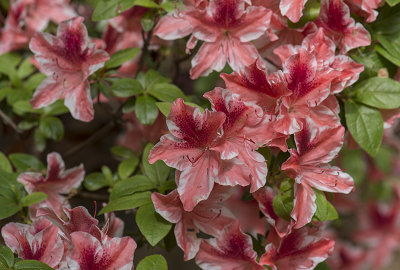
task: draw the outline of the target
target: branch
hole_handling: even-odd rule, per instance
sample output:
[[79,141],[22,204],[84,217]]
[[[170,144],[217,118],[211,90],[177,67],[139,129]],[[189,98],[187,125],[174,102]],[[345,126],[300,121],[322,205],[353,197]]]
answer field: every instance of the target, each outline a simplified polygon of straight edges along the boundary
[[144,42],[141,53],[140,59],[139,61],[138,72],[142,71],[144,64],[145,58],[148,52],[148,47],[149,47],[152,36],[153,31],[154,27],[148,32],[147,37],[145,37],[145,33],[142,29],[142,37]]
[[0,110],[0,116],[3,120],[5,124],[6,124],[13,128],[16,133],[21,134],[24,132],[19,128],[18,127],[2,110]]

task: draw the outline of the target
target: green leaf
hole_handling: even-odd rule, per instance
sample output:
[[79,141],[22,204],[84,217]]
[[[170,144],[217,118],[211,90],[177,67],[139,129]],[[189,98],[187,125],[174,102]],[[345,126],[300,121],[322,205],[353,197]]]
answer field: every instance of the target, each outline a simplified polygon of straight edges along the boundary
[[14,264],[14,255],[12,251],[7,247],[3,245],[0,245],[0,268],[3,269],[11,269]]
[[399,41],[395,39],[390,39],[382,35],[376,35],[376,39],[379,41],[380,45],[375,46],[376,51],[382,55],[384,57],[393,63],[398,66],[400,66],[400,56]]
[[162,161],[157,161],[153,164],[148,163],[148,157],[151,149],[154,145],[153,146],[150,142],[149,144],[147,144],[143,152],[142,162],[145,174],[149,177],[151,181],[157,185],[160,185],[167,180],[169,174],[170,168]]
[[133,151],[127,147],[123,146],[115,146],[110,149],[110,150],[113,154],[119,157],[126,158],[130,158],[135,157],[135,155]]
[[23,79],[29,75],[34,72],[35,68],[34,67],[31,63],[31,59],[29,58],[27,58],[23,60],[23,61],[19,66],[17,73],[19,78]]
[[154,13],[150,11],[148,11],[143,15],[141,19],[141,23],[142,27],[145,32],[149,32],[154,26]]
[[100,189],[109,185],[109,182],[102,173],[96,172],[95,172],[86,176],[83,182],[84,187],[88,190],[91,191],[95,191]]
[[157,188],[156,187],[147,176],[141,175],[135,175],[135,176],[119,181],[115,184],[110,195],[110,199],[111,201],[117,199],[121,197],[130,195],[134,193],[139,192],[147,191],[153,189]]
[[112,88],[112,92],[115,96],[124,98],[129,97],[140,94],[144,91],[141,85],[137,80],[129,78],[124,78],[118,80],[113,83]]
[[14,166],[18,171],[23,171],[23,172],[31,170],[41,171],[45,169],[45,167],[42,162],[35,157],[31,155],[20,153],[9,154],[9,158]]
[[105,67],[108,69],[114,68],[119,66],[128,61],[131,60],[137,56],[140,51],[140,48],[129,48],[127,49],[126,49],[118,51],[112,55],[110,59],[105,63]]
[[331,270],[331,269],[325,262],[321,262],[323,263],[319,263],[316,267],[315,270]]
[[139,160],[136,156],[134,157],[123,160],[119,165],[118,168],[118,174],[122,180],[128,177],[133,173],[137,166],[139,162]]
[[155,254],[157,255],[152,255],[148,256],[141,260],[137,266],[136,270],[166,270],[168,269],[166,260],[165,260],[163,256],[161,255]]
[[136,6],[140,6],[150,8],[159,8],[159,5],[154,2],[155,1],[149,0],[134,0],[134,5]]
[[93,21],[97,21],[109,19],[114,17],[118,15],[117,10],[122,0],[98,0],[95,8],[93,13],[92,18]]
[[142,95],[138,97],[137,97],[135,105],[135,113],[140,122],[145,125],[149,125],[153,124],[156,119],[158,115],[158,109],[155,103],[155,100],[151,97],[146,95]]
[[390,174],[392,169],[392,162],[393,154],[390,148],[388,147],[382,146],[379,150],[377,154],[374,158],[375,163],[379,169],[388,174]]
[[40,261],[34,260],[23,260],[15,263],[14,268],[16,270],[51,270],[54,268],[52,268],[46,264]]
[[8,198],[1,196],[0,197],[0,206],[1,204],[0,211],[0,219],[3,219],[12,216],[18,212],[21,208],[16,202]]
[[173,105],[169,102],[156,102],[156,105],[162,114],[167,117],[169,114],[171,109],[171,105]]
[[154,247],[155,245],[167,235],[172,226],[172,224],[163,219],[155,210],[153,204],[148,204],[139,208],[136,214],[136,222],[141,232],[149,243]]
[[39,129],[42,134],[47,138],[49,138],[58,141],[62,139],[64,134],[64,127],[62,122],[59,118],[50,116],[46,117],[42,117],[40,120]]
[[30,194],[29,194],[21,199],[21,203],[23,207],[26,207],[40,202],[48,198],[48,195],[42,192],[34,192]]
[[374,156],[379,150],[383,135],[383,120],[381,115],[379,111],[373,108],[368,107],[354,102],[350,100],[345,103],[345,115],[347,126],[352,136],[359,145],[371,155]]
[[166,102],[172,102],[176,100],[178,98],[185,98],[184,94],[179,88],[174,85],[166,83],[159,83],[148,89],[148,91],[151,95],[160,100]]
[[12,167],[9,161],[5,155],[1,152],[0,153],[0,169],[6,172],[12,173]]
[[400,83],[392,79],[388,78],[384,78],[374,77],[375,78],[370,78],[359,83],[354,87],[355,94],[354,99],[359,102],[373,107],[385,109],[394,109],[400,107]]
[[293,207],[293,186],[290,180],[286,180],[282,182],[280,186],[280,190],[279,194],[274,197],[273,202],[273,208],[275,213],[280,217],[286,220],[290,220],[292,218],[290,217]]
[[109,185],[112,185],[114,181],[113,173],[112,173],[111,169],[107,166],[103,165],[101,168],[101,170],[104,176],[108,182]]
[[[161,83],[169,83],[171,80],[169,78],[165,77],[158,72],[154,70],[151,69],[147,71],[147,72],[144,76],[144,84],[146,88],[150,89],[153,85]],[[140,81],[139,78],[138,80]]]
[[29,101],[30,100],[19,100],[12,104],[14,112],[19,115],[21,115],[25,113],[38,113],[39,111],[35,109],[33,109]]
[[314,193],[316,194],[316,201],[315,201],[317,208],[313,218],[319,221],[324,221],[337,219],[338,215],[335,209],[329,201],[327,201],[326,197],[324,193],[324,192],[317,190],[314,189]]
[[110,212],[116,211],[133,209],[145,205],[150,204],[152,203],[151,198],[151,192],[141,192],[139,193],[135,193],[131,195],[118,198],[109,202],[99,213],[99,215]]
[[44,114],[45,115],[51,116],[54,115],[58,115],[63,114],[69,112],[68,108],[65,106],[63,101],[62,100],[58,100],[50,105],[43,108]]
[[133,98],[129,98],[124,104],[122,108],[122,112],[125,114],[133,112],[135,108],[135,99]]
[[387,3],[392,7],[400,3],[400,0],[386,0],[386,4]]

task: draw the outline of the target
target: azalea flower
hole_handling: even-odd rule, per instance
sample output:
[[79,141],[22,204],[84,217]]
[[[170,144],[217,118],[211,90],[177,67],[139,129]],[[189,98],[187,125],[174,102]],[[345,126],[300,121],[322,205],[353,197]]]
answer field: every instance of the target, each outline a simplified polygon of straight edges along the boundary
[[198,251],[200,246],[201,240],[197,235],[200,231],[209,235],[217,237],[224,228],[234,221],[233,216],[228,213],[225,209],[223,212],[223,202],[231,195],[227,187],[220,186],[216,185],[207,200],[202,201],[194,207],[192,211],[185,211],[179,197],[178,191],[175,190],[166,195],[155,193],[152,194],[152,198],[156,211],[164,218],[170,222],[176,224],[174,231],[178,246],[184,251],[184,259],[187,260],[194,258]]
[[31,37],[38,31],[42,31],[47,27],[49,22],[52,21],[58,24],[60,22],[76,16],[75,12],[68,4],[69,0],[19,0],[15,1],[10,1],[10,5],[9,12],[4,25],[0,32],[0,54],[6,53],[15,50],[26,47]]
[[93,269],[112,270],[118,269],[121,270],[131,270],[133,267],[133,259],[135,250],[137,246],[134,240],[130,237],[116,238],[118,237],[113,238],[105,237],[101,241],[87,232],[78,231],[71,234],[71,245],[74,247],[69,249],[66,259],[68,265],[68,269],[74,269],[89,270]]
[[283,16],[287,16],[292,22],[298,22],[300,18],[301,18],[303,14],[302,11],[307,1],[308,0],[280,0],[280,10]]
[[266,32],[269,28],[271,16],[271,11],[259,6],[248,6],[246,9],[244,0],[212,0],[209,2],[205,1],[201,1],[194,6],[187,6],[186,10],[174,12],[163,17],[154,30],[154,34],[163,39],[172,40],[184,37],[192,33],[192,35],[188,42],[187,47],[188,51],[194,48],[198,40],[204,41],[196,56],[192,60],[191,78],[194,79],[200,76],[209,74],[212,70],[221,71],[224,67],[227,61],[233,70],[240,70],[253,62],[257,59],[258,53],[255,46],[249,42],[256,39]]
[[261,107],[251,104],[247,104],[240,100],[237,96],[230,93],[226,89],[216,88],[203,95],[211,102],[213,111],[223,112],[226,116],[225,122],[222,127],[223,136],[221,139],[221,143],[213,148],[221,152],[221,159],[231,159],[236,157],[248,167],[251,173],[251,187],[250,192],[253,192],[265,185],[268,168],[264,157],[256,151],[258,147],[264,145],[266,141],[257,141],[258,136],[252,136],[257,134],[262,127],[260,124],[264,117]]
[[384,1],[382,0],[344,0],[349,6],[352,11],[361,15],[361,16],[366,17],[366,22],[371,23],[369,22],[373,22],[376,18],[378,13],[376,10],[380,5]]
[[2,228],[1,233],[6,245],[15,253],[17,254],[19,258],[26,260],[39,260],[54,268],[54,267],[58,266],[62,259],[64,252],[64,245],[58,233],[58,228],[45,218],[38,218],[33,221],[32,225],[11,222],[7,224]]
[[186,211],[190,211],[201,201],[207,199],[213,187],[214,183],[233,186],[237,185],[246,186],[251,183],[251,170],[238,157],[232,156],[221,158],[220,148],[218,148],[221,143],[221,136],[226,117],[225,112],[210,111],[206,110],[202,114],[198,108],[192,107],[185,104],[182,99],[177,99],[172,105],[170,114],[167,119],[167,125],[171,133],[163,136],[160,141],[151,151],[149,155],[149,162],[153,163],[158,160],[162,160],[169,166],[177,169],[176,174],[176,179],[178,186],[178,192],[181,200]]
[[318,228],[305,227],[297,230],[294,230],[288,235],[283,238],[279,237],[274,230],[271,230],[268,236],[265,252],[260,259],[260,265],[268,265],[273,270],[281,269],[290,270],[312,270],[321,262],[325,260],[333,251],[335,242],[331,239],[323,238],[320,236]]
[[265,270],[265,268],[257,263],[256,259],[257,255],[255,251],[253,250],[251,237],[241,232],[240,228],[239,221],[235,221],[225,228],[218,237],[207,240],[203,240],[200,246],[200,249],[195,259],[196,263],[203,269],[225,269],[240,270],[244,269],[253,270]]
[[88,77],[103,66],[105,61],[109,59],[108,54],[104,51],[96,49],[94,43],[88,43],[88,36],[86,28],[83,23],[84,17],[75,17],[73,19],[60,23],[56,37],[46,33],[37,33],[30,41],[30,49],[35,53],[35,58],[39,63],[43,72],[48,76],[39,86],[36,90],[31,101],[32,106],[37,109],[44,107],[54,102],[59,99],[64,99],[64,103],[69,109],[73,117],[76,119],[87,122],[93,120],[94,114],[93,103],[90,94],[90,86],[88,81]]
[[368,46],[371,42],[371,36],[361,23],[355,23],[354,19],[350,17],[350,11],[348,6],[341,0],[322,0],[320,13],[317,19],[314,21],[317,26],[323,27],[326,33],[336,44],[339,48],[342,54],[347,52],[352,49],[362,46]]
[[47,199],[37,205],[33,205],[31,209],[33,213],[40,207],[48,206],[58,213],[62,212],[62,206],[68,206],[66,199],[62,194],[68,194],[74,189],[79,187],[84,178],[85,172],[82,164],[77,167],[65,170],[65,165],[60,155],[55,152],[53,152],[47,155],[47,174],[45,178],[42,173],[34,172],[26,172],[19,175],[17,181],[24,184],[26,190],[29,194],[35,192],[43,192],[49,195]]
[[339,152],[343,143],[344,128],[342,126],[335,128],[323,128],[315,126],[308,118],[305,122],[302,130],[294,135],[296,145],[296,149],[289,149],[291,156],[285,163],[283,163],[281,169],[286,172],[289,176],[295,180],[294,190],[295,194],[294,207],[291,216],[295,221],[295,228],[300,228],[310,222],[316,210],[316,206],[315,202],[316,198],[313,188],[320,190],[329,192],[348,193],[354,189],[354,185],[352,177],[338,168],[328,164]]

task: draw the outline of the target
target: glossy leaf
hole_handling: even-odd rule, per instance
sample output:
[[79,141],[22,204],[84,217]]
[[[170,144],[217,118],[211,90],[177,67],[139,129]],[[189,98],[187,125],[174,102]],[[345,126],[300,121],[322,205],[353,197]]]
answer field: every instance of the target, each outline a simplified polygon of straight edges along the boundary
[[146,257],[139,262],[137,266],[136,270],[167,270],[168,268],[167,263],[164,257],[161,255],[155,254],[157,255],[151,255]]

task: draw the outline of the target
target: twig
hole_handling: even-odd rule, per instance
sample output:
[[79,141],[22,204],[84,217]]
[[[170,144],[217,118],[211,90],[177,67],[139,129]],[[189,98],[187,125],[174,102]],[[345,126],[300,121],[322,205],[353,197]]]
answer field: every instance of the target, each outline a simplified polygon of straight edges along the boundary
[[153,30],[155,28],[153,28],[148,32],[147,37],[145,37],[145,33],[142,29],[142,37],[144,42],[143,45],[139,62],[138,71],[138,72],[142,71],[143,67],[144,67],[144,63],[146,56],[148,52],[148,47],[149,47],[152,36]]
[[93,193],[93,192],[80,191],[76,196],[78,197],[90,199],[101,201],[108,202],[109,200],[108,195],[104,194]]
[[109,122],[97,131],[91,136],[88,139],[77,145],[65,153],[67,154],[64,155],[66,159],[67,158],[75,154],[87,146],[96,141],[102,137],[106,134],[113,129],[116,123],[113,121],[111,121]]
[[2,110],[0,110],[0,117],[3,119],[4,123],[8,125],[14,129],[16,133],[21,134],[24,132],[19,128],[18,127]]

